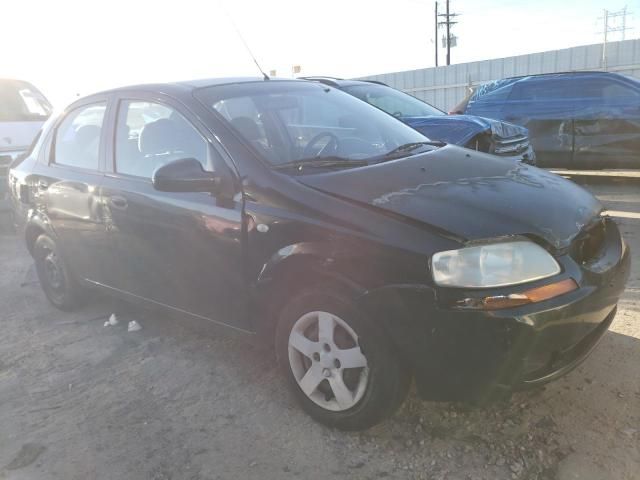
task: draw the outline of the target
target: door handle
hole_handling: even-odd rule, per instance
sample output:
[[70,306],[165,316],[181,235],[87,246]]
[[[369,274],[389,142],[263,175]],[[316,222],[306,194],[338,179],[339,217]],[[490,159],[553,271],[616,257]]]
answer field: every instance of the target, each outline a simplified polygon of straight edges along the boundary
[[127,208],[128,204],[127,199],[121,196],[112,196],[110,199],[110,203],[114,208],[122,210]]
[[47,182],[43,180],[39,180],[37,183],[37,187],[38,189],[43,191],[48,189],[49,186]]

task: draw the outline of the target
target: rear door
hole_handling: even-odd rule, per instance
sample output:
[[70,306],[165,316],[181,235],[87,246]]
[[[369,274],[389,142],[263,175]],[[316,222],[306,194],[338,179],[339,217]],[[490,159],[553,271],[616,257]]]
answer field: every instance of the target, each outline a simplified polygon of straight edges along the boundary
[[243,263],[242,195],[238,192],[233,198],[221,199],[207,193],[168,193],[155,190],[151,181],[154,170],[163,165],[182,158],[196,158],[209,171],[219,171],[229,168],[213,137],[183,105],[168,98],[158,98],[143,93],[120,97],[114,126],[113,147],[109,154],[109,172],[103,185],[103,192],[108,229],[118,271],[117,278],[108,287],[199,317],[247,330],[247,300],[245,290]]
[[102,169],[106,142],[105,127],[109,106],[108,97],[95,97],[87,103],[73,106],[58,122],[51,135],[42,160],[36,164],[32,175],[37,209],[47,218],[58,241],[58,245],[74,274],[79,278],[99,282],[103,281],[107,275],[109,263],[105,227],[101,210],[100,187],[103,177]]
[[580,95],[583,102],[575,120],[575,132],[574,165],[579,168],[640,168],[640,96],[638,86],[618,78],[601,75],[576,79],[576,90]]
[[515,82],[508,99],[503,108],[502,119],[528,128],[531,141],[537,156],[537,165],[541,167],[570,167],[573,153],[573,120],[577,103],[571,84],[564,77],[543,76],[535,78],[525,79]]

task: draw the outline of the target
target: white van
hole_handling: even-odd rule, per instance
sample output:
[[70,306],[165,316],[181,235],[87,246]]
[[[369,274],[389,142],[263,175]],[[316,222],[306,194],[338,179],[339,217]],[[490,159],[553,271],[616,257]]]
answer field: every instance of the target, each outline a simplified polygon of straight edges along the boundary
[[44,122],[51,115],[52,109],[51,104],[39,90],[26,81],[9,79],[0,79],[0,211],[4,209],[7,189],[7,177],[9,166],[12,162],[28,149]]

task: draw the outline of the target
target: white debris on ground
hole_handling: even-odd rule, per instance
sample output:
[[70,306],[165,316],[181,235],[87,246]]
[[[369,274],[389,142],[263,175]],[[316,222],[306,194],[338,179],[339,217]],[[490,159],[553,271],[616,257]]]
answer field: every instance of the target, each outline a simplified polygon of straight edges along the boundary
[[137,321],[133,320],[129,322],[128,327],[128,332],[133,332],[138,331],[142,329],[141,325],[137,322]]
[[104,327],[114,326],[118,325],[119,321],[114,312],[113,314],[111,314],[108,320],[104,323]]

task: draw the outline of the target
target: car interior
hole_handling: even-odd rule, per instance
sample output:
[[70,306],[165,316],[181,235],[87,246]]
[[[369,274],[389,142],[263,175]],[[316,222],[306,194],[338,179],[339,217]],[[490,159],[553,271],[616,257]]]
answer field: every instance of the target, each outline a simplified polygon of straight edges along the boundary
[[117,172],[150,179],[156,169],[172,161],[187,158],[194,158],[200,161],[206,169],[211,169],[207,157],[207,143],[194,128],[180,115],[173,110],[168,118],[159,118],[143,125],[139,131],[135,131],[129,126],[129,122],[119,121],[116,145],[116,168]]

